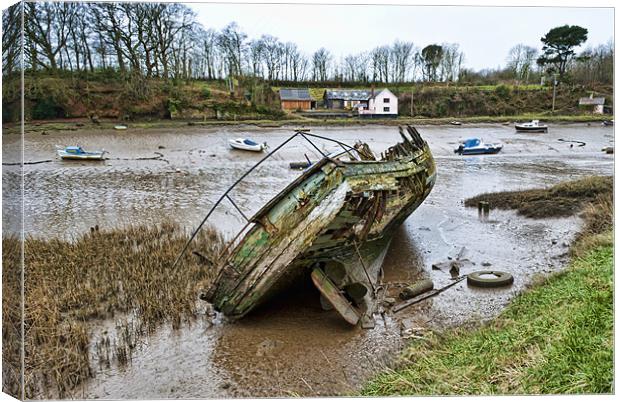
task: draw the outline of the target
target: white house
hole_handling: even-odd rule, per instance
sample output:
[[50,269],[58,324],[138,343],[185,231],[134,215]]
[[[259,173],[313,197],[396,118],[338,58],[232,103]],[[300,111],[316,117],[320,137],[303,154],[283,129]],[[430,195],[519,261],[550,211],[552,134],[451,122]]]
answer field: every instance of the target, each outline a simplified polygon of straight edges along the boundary
[[358,112],[360,117],[398,117],[398,98],[389,89],[385,88],[377,91],[372,90],[367,104],[368,105],[361,103],[357,105]]
[[579,102],[579,106],[592,106],[592,114],[603,114],[604,110],[605,98],[603,97],[595,97],[591,93],[590,97],[586,97],[580,98]]

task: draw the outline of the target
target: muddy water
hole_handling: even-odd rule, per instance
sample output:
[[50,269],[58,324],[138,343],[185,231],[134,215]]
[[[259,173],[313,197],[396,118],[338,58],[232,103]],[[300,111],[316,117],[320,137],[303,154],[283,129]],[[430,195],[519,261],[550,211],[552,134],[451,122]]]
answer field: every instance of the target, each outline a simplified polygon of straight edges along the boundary
[[[425,203],[408,219],[395,236],[383,267],[390,294],[398,294],[397,284],[430,277],[438,288],[450,282],[450,273],[431,269],[433,263],[447,260],[466,246],[465,257],[476,264],[463,270],[462,274],[485,267],[512,272],[516,280],[511,288],[495,290],[472,289],[463,282],[432,299],[393,315],[378,316],[374,330],[349,329],[334,313],[321,311],[316,290],[304,285],[236,323],[199,321],[177,332],[164,327],[144,342],[127,368],[101,369],[95,378],[85,383],[73,396],[81,398],[198,398],[244,396],[336,395],[353,392],[374,373],[388,365],[406,341],[401,335],[403,321],[409,326],[440,330],[451,326],[490,319],[537,275],[558,271],[565,263],[567,246],[579,227],[579,219],[529,220],[508,212],[492,211],[488,219],[480,219],[476,209],[463,208],[463,199],[483,192],[531,188],[592,174],[613,174],[613,156],[602,153],[601,148],[613,144],[613,128],[582,125],[552,126],[548,134],[515,134],[511,127],[496,125],[419,128],[434,152],[438,170],[437,185]],[[190,127],[177,130],[77,131],[27,135],[25,139],[25,161],[51,159],[55,145],[79,144],[89,149],[106,148],[114,159],[94,164],[57,161],[25,167],[25,227],[29,235],[75,237],[97,223],[101,227],[160,222],[171,217],[192,229],[214,201],[239,175],[261,158],[257,155],[228,150],[227,139],[249,136],[274,148],[291,134],[290,129],[223,128],[213,129]],[[245,182],[232,194],[247,214],[254,212],[299,173],[288,169],[288,162],[319,157],[310,144],[297,140]],[[394,127],[372,127],[356,128],[312,128],[314,133],[352,142],[358,139],[367,142],[378,152],[400,139]],[[458,139],[473,136],[506,144],[500,155],[461,157],[452,154]],[[229,206],[218,209],[212,224],[231,234],[243,219]],[[5,156],[17,146],[17,138],[4,137]],[[163,154],[166,161],[133,159],[153,156],[155,151]],[[571,146],[559,139],[586,141],[586,147]],[[4,218],[11,222],[11,205],[3,209]],[[318,141],[320,147],[331,152],[333,145]],[[5,187],[13,182],[5,176]]]

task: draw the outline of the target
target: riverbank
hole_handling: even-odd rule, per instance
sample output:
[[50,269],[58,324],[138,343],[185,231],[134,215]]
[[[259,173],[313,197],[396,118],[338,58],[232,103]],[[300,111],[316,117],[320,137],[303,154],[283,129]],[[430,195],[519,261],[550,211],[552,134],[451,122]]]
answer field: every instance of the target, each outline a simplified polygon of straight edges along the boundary
[[[252,126],[259,128],[269,128],[290,127],[295,128],[325,126],[359,127],[368,126],[397,126],[402,125],[427,126],[453,125],[453,121],[465,125],[488,124],[501,124],[510,125],[518,121],[528,121],[536,119],[547,123],[564,124],[580,123],[591,124],[597,124],[609,119],[609,116],[588,114],[577,115],[522,114],[510,116],[479,116],[458,118],[454,117],[438,118],[409,118],[405,117],[386,119],[359,119],[355,118],[321,119],[300,118],[296,119],[272,120],[175,120],[158,119],[121,123],[129,127],[127,133],[131,133],[132,128],[146,129],[155,128],[179,128],[188,126],[207,127],[219,127]],[[101,119],[98,123],[94,123],[88,119],[77,118],[73,119],[39,120],[27,121],[25,125],[26,132],[72,131],[83,130],[112,129],[120,123],[114,120],[106,119]],[[21,132],[20,124],[14,123],[3,124],[3,134],[17,134]]]
[[455,329],[442,334],[435,333],[410,345],[402,355],[398,367],[380,375],[366,385],[361,394],[367,396],[408,395],[478,395],[501,394],[557,394],[612,393],[613,388],[613,234],[611,230],[613,218],[612,189],[582,210],[585,225],[572,248],[572,261],[565,271],[545,278],[540,276],[531,288],[516,298],[498,318],[477,329]]

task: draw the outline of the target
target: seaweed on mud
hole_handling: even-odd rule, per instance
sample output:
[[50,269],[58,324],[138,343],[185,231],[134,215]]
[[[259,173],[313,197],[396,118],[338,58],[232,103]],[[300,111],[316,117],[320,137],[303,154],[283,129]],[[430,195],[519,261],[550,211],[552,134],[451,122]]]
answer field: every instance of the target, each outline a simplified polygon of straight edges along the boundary
[[[189,236],[177,224],[166,223],[151,227],[134,227],[105,231],[92,230],[73,242],[55,239],[26,238],[24,244],[25,284],[25,313],[24,317],[25,349],[25,398],[37,398],[55,395],[62,398],[66,392],[92,374],[93,367],[89,347],[92,340],[91,323],[115,317],[132,317],[118,321],[116,334],[101,338],[95,345],[96,360],[109,366],[111,359],[121,365],[127,363],[139,337],[166,323],[176,328],[197,316],[196,301],[197,290],[213,279],[214,272],[190,254],[172,271],[172,264]],[[20,239],[13,237],[3,237],[3,390],[14,395],[20,395],[19,373],[21,332],[20,284],[21,280]],[[224,239],[211,227],[202,231],[194,243],[195,248],[215,262],[222,249]]]

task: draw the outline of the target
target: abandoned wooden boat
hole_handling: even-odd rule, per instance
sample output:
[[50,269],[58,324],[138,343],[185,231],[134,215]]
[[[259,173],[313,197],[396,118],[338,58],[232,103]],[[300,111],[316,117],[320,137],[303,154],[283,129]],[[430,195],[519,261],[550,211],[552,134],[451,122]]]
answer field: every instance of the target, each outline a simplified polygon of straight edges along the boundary
[[[330,154],[315,163],[250,218],[245,228],[231,241],[215,264],[218,273],[211,287],[202,295],[219,311],[232,318],[240,318],[271,297],[298,280],[311,280],[324,297],[349,324],[372,325],[372,316],[377,304],[377,282],[380,276],[382,263],[395,230],[427,197],[434,185],[436,176],[434,160],[428,145],[414,128],[408,126],[406,131],[399,129],[403,141],[391,147],[377,160],[367,144],[357,143],[354,147],[334,140],[301,131],[296,133],[308,140],[310,136],[336,142],[346,150],[338,155]],[[293,136],[275,149],[270,155],[291,140]],[[226,198],[236,182],[219,200]],[[208,219],[209,213],[201,225]]]
[[92,160],[99,161],[104,160],[104,154],[107,152],[104,150],[100,151],[96,151],[90,152],[83,150],[83,148],[79,146],[68,146],[63,149],[61,148],[57,149],[57,153],[60,158],[64,160]]
[[246,138],[238,138],[229,140],[229,143],[232,148],[241,150],[257,152],[261,152],[266,149],[267,143],[259,144],[250,139]]
[[462,155],[472,155],[491,154],[495,154],[499,153],[502,149],[504,145],[497,143],[485,143],[479,138],[470,138],[465,140],[460,143],[458,148],[453,151],[456,153]]
[[548,126],[544,124],[541,124],[539,120],[532,120],[531,122],[525,123],[517,123],[515,124],[515,128],[517,132],[547,132],[548,130]]

